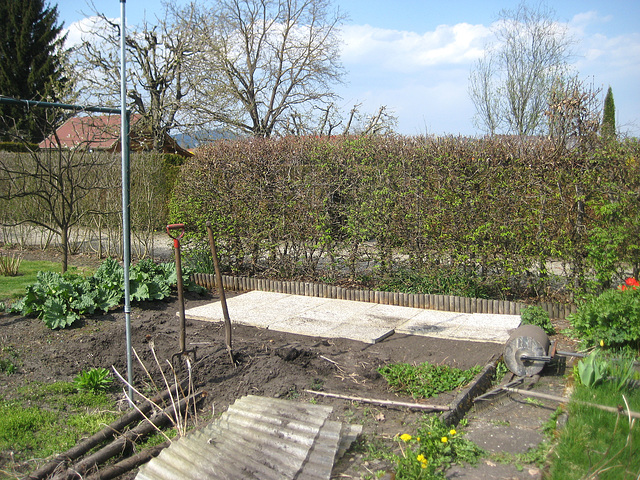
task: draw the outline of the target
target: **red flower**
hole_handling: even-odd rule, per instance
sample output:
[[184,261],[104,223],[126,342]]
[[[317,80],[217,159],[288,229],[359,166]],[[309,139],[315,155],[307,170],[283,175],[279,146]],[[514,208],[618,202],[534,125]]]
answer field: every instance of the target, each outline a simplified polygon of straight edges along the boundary
[[634,277],[630,277],[625,280],[626,285],[620,285],[618,288],[623,291],[627,289],[627,286],[631,286],[634,291],[638,286],[639,288],[640,284],[637,279],[633,278]]

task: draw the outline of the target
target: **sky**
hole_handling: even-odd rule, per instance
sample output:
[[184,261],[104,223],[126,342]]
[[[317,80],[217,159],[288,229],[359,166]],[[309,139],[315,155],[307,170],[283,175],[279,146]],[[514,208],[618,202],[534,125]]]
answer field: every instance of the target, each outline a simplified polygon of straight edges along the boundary
[[[473,125],[475,109],[468,93],[469,74],[475,61],[482,56],[487,43],[492,40],[491,26],[502,9],[514,9],[520,0],[450,0],[446,1],[408,0],[334,0],[333,4],[349,17],[342,27],[343,43],[341,59],[346,72],[345,84],[336,86],[335,90],[341,97],[339,104],[346,112],[359,103],[363,112],[374,113],[383,105],[398,118],[397,132],[407,135],[477,135],[482,133]],[[555,11],[557,20],[565,24],[576,43],[570,63],[580,79],[602,90],[602,98],[611,85],[615,101],[617,126],[624,133],[640,137],[640,2],[633,0],[559,0],[549,4]],[[162,0],[130,0],[125,3],[127,25],[134,25],[145,19],[149,21],[162,13]],[[86,17],[91,10],[83,0],[58,0],[59,21],[67,28]],[[119,0],[102,0],[98,7],[108,17],[119,18],[121,5]]]

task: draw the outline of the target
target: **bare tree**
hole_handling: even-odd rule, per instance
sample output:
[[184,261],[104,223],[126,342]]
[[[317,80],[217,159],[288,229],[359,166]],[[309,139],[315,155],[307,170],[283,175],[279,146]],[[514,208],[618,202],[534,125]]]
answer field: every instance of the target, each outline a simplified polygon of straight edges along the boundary
[[298,111],[292,111],[283,130],[287,133],[294,135],[306,135],[329,136],[338,134],[343,135],[383,135],[393,133],[397,122],[397,117],[385,106],[380,106],[375,113],[369,114],[361,110],[362,104],[355,104],[348,113],[340,110],[334,103],[322,106],[315,106],[313,112],[302,113]]
[[566,74],[572,41],[565,26],[555,21],[553,11],[541,5],[534,10],[522,2],[515,10],[502,10],[493,30],[497,41],[476,64],[471,72],[469,92],[477,111],[476,123],[492,134],[500,126],[504,126],[507,132],[523,136],[542,133],[545,125],[545,113],[553,83]]
[[599,97],[601,90],[575,77],[557,80],[550,91],[548,107],[545,113],[549,127],[549,134],[558,149],[562,150],[569,149],[578,149],[582,151],[591,149],[597,139],[600,126],[600,121],[602,109],[602,104]]
[[[194,26],[196,7],[192,4],[182,9],[166,6],[163,17],[154,24],[144,21],[141,25],[132,27],[127,33],[126,43],[127,55],[127,81],[129,102],[133,112],[143,115],[143,124],[152,134],[154,151],[160,151],[165,135],[172,129],[180,126],[184,118],[181,113],[185,106],[184,99],[189,94],[191,82],[186,79],[189,73],[189,62],[197,49]],[[81,91],[86,94],[82,101],[89,104],[118,105],[120,92],[120,61],[119,56],[120,26],[98,12],[93,26],[88,29],[83,43],[75,47],[76,68],[79,72]]]
[[[75,226],[86,216],[95,212],[94,199],[106,190],[111,190],[119,186],[118,175],[108,175],[112,172],[118,173],[119,156],[102,152],[90,152],[89,148],[81,145],[73,150],[63,148],[60,139],[56,137],[54,149],[30,150],[26,153],[1,153],[0,161],[0,200],[17,203],[20,212],[2,220],[3,226],[13,226],[26,223],[42,227],[59,236],[62,249],[62,272],[67,271],[71,229]],[[48,112],[50,117],[57,118],[59,113]]]
[[498,94],[495,83],[495,79],[493,75],[493,60],[490,55],[485,55],[485,57],[477,61],[475,67],[471,72],[469,80],[469,93],[475,104],[477,112],[474,118],[474,122],[477,127],[489,134],[493,135],[497,133],[500,127],[500,120],[501,98]]
[[201,54],[198,70],[200,74],[194,84],[197,111],[208,116],[214,122],[254,136],[268,137],[284,127],[291,114],[308,109],[315,105],[326,106],[336,96],[330,89],[331,84],[341,81],[342,69],[339,59],[339,41],[338,28],[344,17],[339,10],[333,10],[328,0],[216,0],[210,11],[205,12],[198,23],[200,38],[206,40],[206,45]]

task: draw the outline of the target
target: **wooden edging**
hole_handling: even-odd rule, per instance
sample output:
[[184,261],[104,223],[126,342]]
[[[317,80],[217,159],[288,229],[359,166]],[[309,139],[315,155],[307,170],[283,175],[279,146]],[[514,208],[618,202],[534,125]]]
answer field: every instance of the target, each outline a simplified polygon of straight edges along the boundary
[[[520,315],[523,308],[529,305],[518,302],[472,298],[448,295],[414,294],[347,288],[315,282],[284,281],[247,277],[241,277],[222,275],[222,282],[224,290],[243,291],[256,290],[289,294],[358,301],[389,305],[428,309],[461,313],[476,313]],[[556,319],[563,319],[576,311],[575,305],[568,305],[546,302],[537,304],[548,312],[550,317]],[[192,278],[198,284],[210,290],[214,289],[216,284],[215,276],[211,274],[196,273]]]
[[440,419],[447,425],[457,425],[462,420],[473,405],[474,399],[488,390],[495,375],[496,370],[496,366],[501,356],[497,355],[490,363],[486,365],[483,369],[475,378],[468,387],[462,390],[455,399],[451,402],[449,410],[440,415]]

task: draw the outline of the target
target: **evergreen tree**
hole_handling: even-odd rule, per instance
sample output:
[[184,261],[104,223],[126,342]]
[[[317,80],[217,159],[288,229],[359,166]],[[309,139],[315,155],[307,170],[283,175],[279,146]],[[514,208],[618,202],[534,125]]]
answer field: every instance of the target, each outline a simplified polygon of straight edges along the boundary
[[615,105],[611,86],[609,86],[604,102],[604,108],[602,124],[601,128],[601,132],[605,135],[610,136],[616,136],[615,113]]
[[[44,0],[0,0],[0,16],[2,23],[0,30],[0,95],[21,99],[54,101],[58,100],[57,92],[62,91],[68,82],[64,75],[62,60],[62,49],[66,36],[61,36],[62,25],[57,23],[58,19],[57,5],[52,7],[45,4]],[[6,140],[12,140],[18,137],[25,141],[38,142],[47,133],[45,117],[47,112],[44,108],[27,108],[11,105],[0,105],[1,127],[0,135]]]

